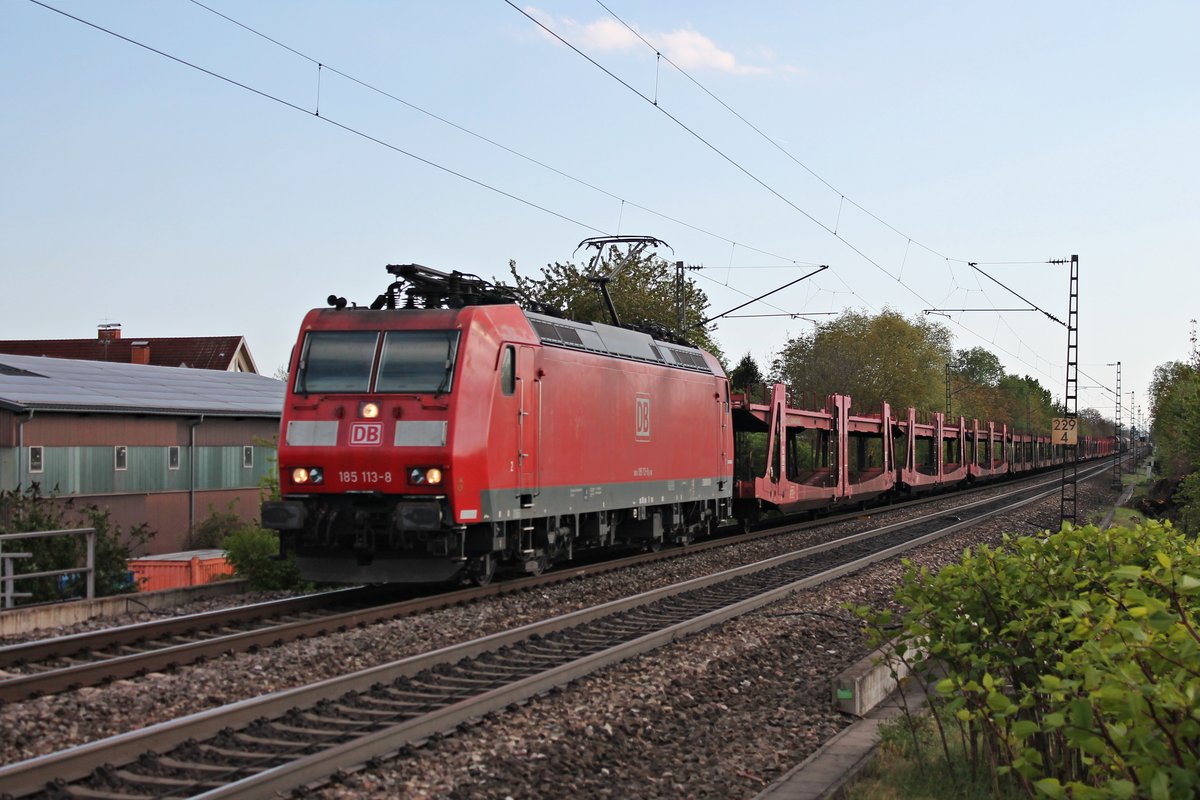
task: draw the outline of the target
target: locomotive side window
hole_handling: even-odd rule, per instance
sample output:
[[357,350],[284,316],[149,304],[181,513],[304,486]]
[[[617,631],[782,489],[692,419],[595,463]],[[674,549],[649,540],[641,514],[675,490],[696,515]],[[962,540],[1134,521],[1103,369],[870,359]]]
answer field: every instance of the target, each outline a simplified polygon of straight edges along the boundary
[[504,396],[512,396],[515,391],[515,355],[513,346],[505,346],[501,364],[501,391]]
[[308,333],[297,375],[296,390],[301,393],[316,392],[364,392],[368,390],[378,335],[375,331],[324,331]]
[[377,392],[445,393],[450,392],[459,336],[457,331],[440,330],[436,331],[390,331],[385,333],[382,354],[375,388]]

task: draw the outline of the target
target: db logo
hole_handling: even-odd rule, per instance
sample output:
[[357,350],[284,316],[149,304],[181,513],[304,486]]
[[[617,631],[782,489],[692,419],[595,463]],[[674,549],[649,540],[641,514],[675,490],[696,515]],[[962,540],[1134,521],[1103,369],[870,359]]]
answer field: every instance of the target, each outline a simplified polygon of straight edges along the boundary
[[351,425],[349,445],[354,446],[377,446],[382,444],[383,436],[383,422],[356,422]]
[[638,394],[635,400],[635,438],[639,440],[644,440],[648,441],[650,438],[650,409],[651,411],[650,398],[648,395]]

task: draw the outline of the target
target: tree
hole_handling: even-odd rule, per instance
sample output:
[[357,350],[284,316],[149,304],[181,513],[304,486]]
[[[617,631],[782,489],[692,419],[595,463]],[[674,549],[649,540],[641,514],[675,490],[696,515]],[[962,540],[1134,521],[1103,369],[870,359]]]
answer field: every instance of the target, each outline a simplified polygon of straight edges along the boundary
[[1001,378],[995,391],[999,394],[999,417],[1009,422],[1010,428],[1021,432],[1048,433],[1052,425],[1051,420],[1054,415],[1052,393],[1040,385],[1039,381],[1027,375],[1020,378],[1010,374]]
[[969,420],[978,419],[1008,420],[1014,418],[1005,407],[1004,398],[998,390],[1006,374],[998,357],[984,347],[977,347],[957,351],[947,366],[952,400],[952,417],[962,416]]
[[730,373],[731,386],[736,390],[740,389],[744,390],[763,384],[765,380],[757,364],[748,351]]
[[[643,254],[627,261],[614,245],[599,266],[600,274],[607,274],[616,265],[622,265],[618,274],[608,285],[609,292],[622,323],[637,326],[652,325],[671,331],[678,329],[676,272],[674,266],[652,254]],[[586,268],[572,263],[555,263],[542,268],[540,277],[526,277],[518,274],[515,262],[510,261],[509,270],[518,290],[540,303],[560,310],[567,318],[578,321],[612,323],[597,285],[591,282]],[[713,336],[715,325],[703,325],[709,305],[707,296],[690,277],[684,276],[682,298],[684,339],[724,360],[724,356]]]
[[813,392],[819,397],[833,393],[850,394],[857,409],[871,409],[886,400],[895,408],[933,409],[943,406],[944,369],[951,356],[951,335],[944,326],[921,317],[910,321],[897,311],[886,308],[876,316],[848,310],[831,322],[821,324],[812,332],[788,340],[771,366],[772,378],[785,382],[796,391]]
[[1200,372],[1190,364],[1176,361],[1161,365],[1155,369],[1150,389],[1154,439],[1156,444],[1156,455],[1167,478],[1177,479],[1200,470]]
[[977,346],[966,350],[958,350],[950,363],[951,373],[960,380],[976,386],[996,388],[1005,374],[1002,364],[997,356],[985,348]]

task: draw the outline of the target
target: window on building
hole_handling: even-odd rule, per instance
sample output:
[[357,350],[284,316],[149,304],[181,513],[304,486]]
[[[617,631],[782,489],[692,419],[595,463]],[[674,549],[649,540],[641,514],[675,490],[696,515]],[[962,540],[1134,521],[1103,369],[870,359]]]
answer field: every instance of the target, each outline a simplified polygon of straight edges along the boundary
[[178,470],[180,467],[180,446],[168,446],[168,470]]
[[117,471],[123,471],[127,470],[128,449],[127,446],[114,446],[114,469]]
[[42,446],[29,446],[29,473],[43,473],[43,465],[44,451]]
[[243,468],[249,469],[253,468],[254,462],[254,446],[243,446]]

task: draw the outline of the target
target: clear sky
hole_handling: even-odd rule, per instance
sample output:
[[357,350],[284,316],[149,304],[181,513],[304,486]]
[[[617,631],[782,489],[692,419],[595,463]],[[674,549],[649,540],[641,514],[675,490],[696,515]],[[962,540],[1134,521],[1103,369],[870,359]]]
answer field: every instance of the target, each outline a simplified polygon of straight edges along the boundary
[[[669,243],[665,258],[705,267],[696,274],[715,315],[827,264],[831,268],[739,314],[814,314],[842,311],[1038,308],[1067,319],[1068,271],[1046,261],[1080,255],[1080,385],[1111,387],[1121,359],[1127,423],[1130,390],[1144,410],[1153,367],[1188,355],[1190,320],[1198,316],[1196,263],[1200,249],[1200,2],[655,2],[544,0],[533,6],[488,0],[425,3],[191,0],[47,0],[49,5],[173,57],[169,58],[25,0],[0,2],[0,254],[4,291],[0,338],[90,338],[102,322],[121,322],[126,337],[243,334],[264,374],[285,363],[303,313],[333,293],[366,304],[387,285],[384,264],[413,262],[503,279],[510,258],[528,275],[549,262],[572,260],[579,240],[604,233],[651,234]],[[944,316],[960,347],[987,346],[1016,374],[1029,374],[1062,395],[1067,331],[1039,312],[969,312]],[[749,351],[765,368],[787,337],[812,329],[807,319],[778,316],[721,320],[716,336],[732,363]],[[1084,387],[1079,404],[1113,414],[1111,394]],[[532,16],[595,62],[554,39]]]

